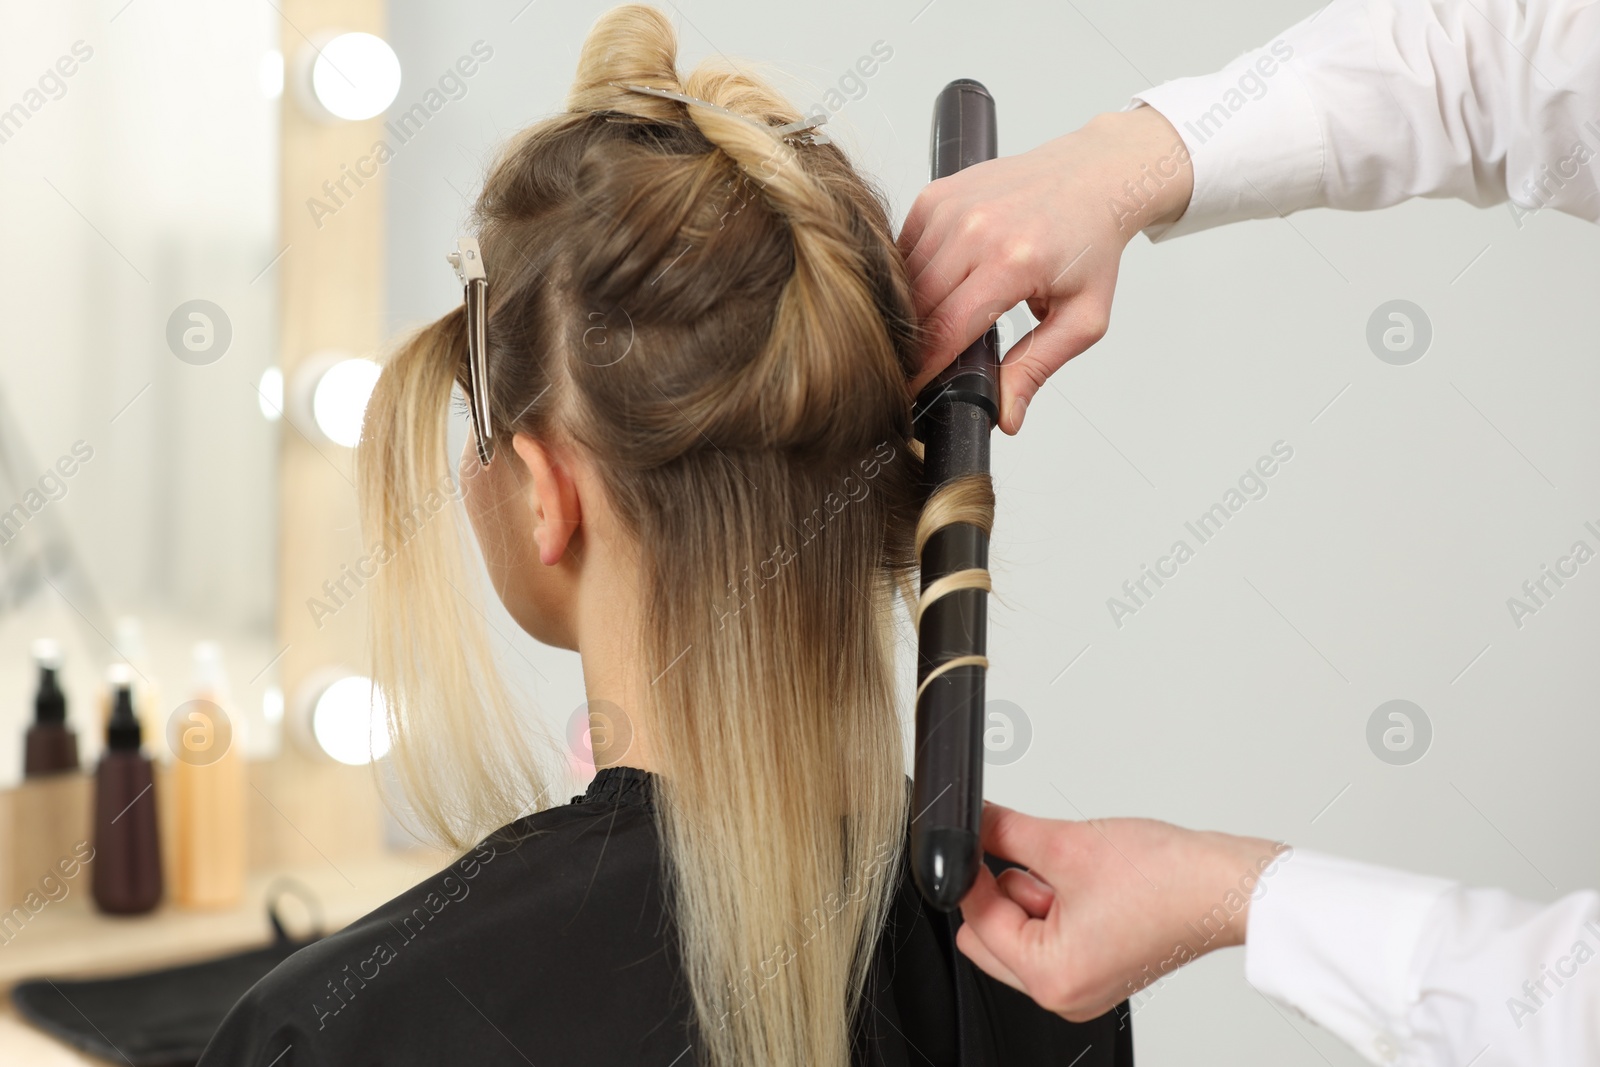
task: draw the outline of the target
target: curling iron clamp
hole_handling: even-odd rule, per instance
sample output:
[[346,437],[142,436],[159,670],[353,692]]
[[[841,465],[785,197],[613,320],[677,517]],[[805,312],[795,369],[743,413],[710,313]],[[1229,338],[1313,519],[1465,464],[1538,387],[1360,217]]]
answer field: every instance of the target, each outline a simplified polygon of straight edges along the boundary
[[[952,911],[975,882],[982,859],[980,836],[982,812],[986,659],[988,530],[960,521],[935,529],[921,549],[914,779],[912,796],[911,859],[913,877],[924,899],[940,911]],[[917,396],[914,433],[924,446],[924,480],[930,496],[954,480],[990,472],[990,434],[998,419],[999,333],[992,325]],[[984,85],[962,78],[949,84],[937,97],[932,128],[931,171],[935,180],[997,155],[995,105]],[[974,573],[985,576],[981,582],[965,580]]]

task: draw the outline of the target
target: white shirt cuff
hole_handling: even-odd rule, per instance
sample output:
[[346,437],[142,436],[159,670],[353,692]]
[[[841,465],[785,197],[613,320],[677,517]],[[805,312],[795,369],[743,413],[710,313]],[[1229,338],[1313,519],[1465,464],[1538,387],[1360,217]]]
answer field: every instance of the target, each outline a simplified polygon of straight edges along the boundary
[[1148,103],[1176,128],[1193,162],[1194,190],[1187,210],[1176,222],[1145,229],[1152,242],[1244,219],[1274,217],[1319,204],[1324,154],[1323,138],[1312,98],[1297,68],[1293,45],[1283,38],[1244,54],[1215,74],[1173,80],[1135,95],[1129,108]]
[[1317,1021],[1374,1063],[1391,1063],[1411,1040],[1407,1015],[1421,996],[1418,948],[1430,910],[1457,883],[1411,874],[1297,849],[1282,859],[1275,876],[1262,879],[1248,914],[1245,975],[1254,988]]

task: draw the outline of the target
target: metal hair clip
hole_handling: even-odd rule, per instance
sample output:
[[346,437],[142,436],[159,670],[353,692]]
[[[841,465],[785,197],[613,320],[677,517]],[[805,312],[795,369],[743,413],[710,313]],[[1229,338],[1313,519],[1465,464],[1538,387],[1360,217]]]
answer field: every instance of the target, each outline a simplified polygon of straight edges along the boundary
[[458,238],[456,251],[448,252],[446,258],[463,284],[468,336],[468,400],[477,452],[482,465],[488,466],[493,456],[493,440],[490,416],[486,336],[486,308],[487,278],[478,241],[474,238]]
[[831,144],[830,136],[818,129],[828,118],[823,112],[801,120],[775,127],[716,104],[679,92],[641,85],[614,83],[608,83],[618,88],[680,102],[714,111],[747,122],[791,143],[797,142],[805,144]]
[[804,144],[831,144],[831,136],[817,128],[827,121],[827,116],[824,112],[808,118],[774,128],[773,132],[787,140],[796,140]]

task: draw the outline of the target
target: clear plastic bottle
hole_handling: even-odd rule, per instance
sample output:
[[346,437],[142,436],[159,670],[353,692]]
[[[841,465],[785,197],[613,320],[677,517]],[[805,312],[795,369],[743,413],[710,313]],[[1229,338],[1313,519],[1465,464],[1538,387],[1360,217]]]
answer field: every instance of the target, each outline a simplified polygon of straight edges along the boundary
[[189,908],[222,908],[238,903],[243,897],[247,869],[246,770],[219,645],[202,641],[193,651],[193,689],[191,699],[176,710],[168,735],[174,756],[173,773],[175,812],[175,901]]

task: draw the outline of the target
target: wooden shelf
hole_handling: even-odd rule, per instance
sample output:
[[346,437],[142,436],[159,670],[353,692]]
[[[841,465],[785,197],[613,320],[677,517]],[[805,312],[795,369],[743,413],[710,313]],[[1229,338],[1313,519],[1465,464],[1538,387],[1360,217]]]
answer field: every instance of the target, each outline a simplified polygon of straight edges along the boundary
[[[244,902],[234,908],[214,911],[186,910],[168,904],[145,916],[115,917],[95,911],[83,878],[70,881],[67,896],[42,908],[10,941],[0,943],[0,991],[8,992],[19,981],[33,977],[84,977],[153,970],[268,944],[272,935],[266,911],[266,890],[278,877],[289,877],[304,885],[321,904],[326,933],[338,929],[444,867],[447,857],[434,853],[399,854],[346,862],[336,869],[329,865],[257,873],[250,878]],[[304,907],[295,896],[285,895],[280,910],[285,925],[296,935],[309,931],[310,920]]]
[[[268,943],[273,935],[266,911],[266,890],[280,877],[289,877],[305,886],[321,905],[325,933],[332,933],[445,867],[450,856],[419,851],[344,862],[336,870],[328,864],[258,873],[250,878],[244,902],[228,910],[194,911],[166,905],[143,917],[111,917],[94,910],[85,881],[73,880],[67,896],[42,908],[10,941],[0,944],[0,1063],[25,1063],[35,1067],[91,1067],[105,1062],[72,1049],[25,1023],[11,1006],[9,992],[20,981],[36,977],[67,978],[101,977],[151,971],[242,951]],[[296,937],[310,931],[310,916],[297,897],[285,896],[280,907],[280,918]]]

